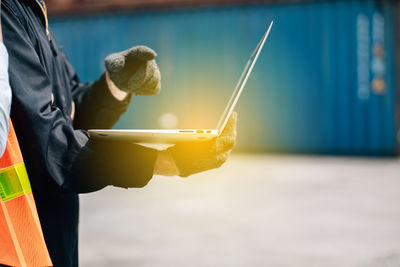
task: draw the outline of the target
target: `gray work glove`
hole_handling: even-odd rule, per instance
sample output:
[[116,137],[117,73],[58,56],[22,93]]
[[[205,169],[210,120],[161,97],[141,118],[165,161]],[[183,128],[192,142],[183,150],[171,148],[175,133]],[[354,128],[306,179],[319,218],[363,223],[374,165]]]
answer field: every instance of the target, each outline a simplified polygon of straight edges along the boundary
[[137,46],[121,52],[111,54],[105,58],[105,65],[111,80],[120,90],[138,95],[156,95],[161,89],[161,82],[160,84],[161,77],[160,72],[154,58],[158,55],[153,50],[146,46]]
[[183,177],[189,176],[189,175],[207,170],[220,167],[228,158],[236,142],[237,113],[233,112],[226,126],[220,136],[210,141],[198,142],[179,143],[168,149],[168,151],[172,157],[179,171],[179,175]]

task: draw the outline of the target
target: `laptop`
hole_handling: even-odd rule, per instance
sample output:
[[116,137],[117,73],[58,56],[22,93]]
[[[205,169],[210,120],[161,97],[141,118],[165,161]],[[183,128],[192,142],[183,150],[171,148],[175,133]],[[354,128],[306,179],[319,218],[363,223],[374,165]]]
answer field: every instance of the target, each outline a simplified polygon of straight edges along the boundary
[[204,141],[213,139],[220,135],[225,127],[233,111],[244,88],[256,62],[273,25],[273,21],[272,20],[269,26],[260,41],[251,55],[244,69],[229,101],[215,129],[135,129],[129,130],[107,129],[92,129],[88,131],[91,137],[124,140],[131,141],[135,143],[158,144],[174,144],[182,142]]

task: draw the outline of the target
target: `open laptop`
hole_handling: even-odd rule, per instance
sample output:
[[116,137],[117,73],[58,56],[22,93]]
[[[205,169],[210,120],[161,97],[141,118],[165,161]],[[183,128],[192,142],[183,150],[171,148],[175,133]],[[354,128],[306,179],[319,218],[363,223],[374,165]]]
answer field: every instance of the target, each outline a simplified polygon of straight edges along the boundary
[[200,141],[210,140],[220,135],[225,127],[234,109],[251,73],[261,51],[272,27],[274,21],[272,21],[255,49],[251,55],[243,71],[231,97],[217,125],[216,129],[163,129],[123,130],[105,129],[101,130],[97,129],[93,129],[88,131],[92,137],[125,140],[129,140],[136,143],[161,144],[173,144],[181,142]]

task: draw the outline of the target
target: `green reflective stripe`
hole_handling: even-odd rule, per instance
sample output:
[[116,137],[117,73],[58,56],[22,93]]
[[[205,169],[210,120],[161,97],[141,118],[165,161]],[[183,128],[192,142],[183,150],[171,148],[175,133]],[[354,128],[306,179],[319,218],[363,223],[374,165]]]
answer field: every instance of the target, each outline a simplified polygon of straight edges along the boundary
[[7,168],[0,170],[0,196],[3,201],[7,201],[28,193],[32,192],[30,184],[24,163],[20,163],[22,164],[17,164]]

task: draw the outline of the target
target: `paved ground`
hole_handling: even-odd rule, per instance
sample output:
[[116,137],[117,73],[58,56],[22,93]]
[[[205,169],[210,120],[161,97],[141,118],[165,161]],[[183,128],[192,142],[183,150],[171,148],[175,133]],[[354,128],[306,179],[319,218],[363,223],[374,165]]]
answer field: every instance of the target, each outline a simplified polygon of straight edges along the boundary
[[187,267],[235,266],[252,267],[264,266],[279,267],[293,266],[300,267],[340,267],[344,266],[365,267],[389,267],[400,266],[400,159],[370,159],[290,156],[234,155],[228,163],[218,170],[194,176],[188,179],[156,177],[146,188],[126,190],[111,188],[81,197],[80,258],[82,267],[128,266],[153,267]]

